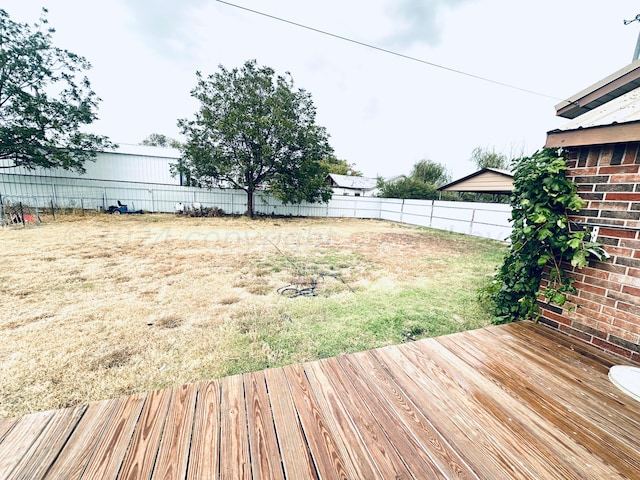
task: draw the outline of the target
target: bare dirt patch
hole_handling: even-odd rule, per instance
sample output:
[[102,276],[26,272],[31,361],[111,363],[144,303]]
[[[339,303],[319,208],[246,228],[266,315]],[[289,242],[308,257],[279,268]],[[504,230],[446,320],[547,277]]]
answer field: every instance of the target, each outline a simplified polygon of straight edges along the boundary
[[[384,222],[342,219],[310,219],[178,218],[168,215],[118,216],[71,217],[30,229],[0,229],[3,252],[0,276],[0,417],[64,406],[300,361],[402,341],[404,335],[427,335],[486,324],[488,320],[472,306],[476,280],[490,274],[502,248],[494,243]],[[280,287],[314,283],[314,297],[290,299],[278,294]],[[463,289],[467,296],[441,306],[439,298],[455,287]],[[433,327],[445,318],[453,327]]]

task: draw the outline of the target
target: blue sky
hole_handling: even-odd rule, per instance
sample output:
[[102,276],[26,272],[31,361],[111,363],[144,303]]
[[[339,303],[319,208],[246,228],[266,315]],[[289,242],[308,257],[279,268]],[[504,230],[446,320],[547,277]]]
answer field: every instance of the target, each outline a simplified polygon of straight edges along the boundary
[[198,106],[188,94],[195,85],[197,69],[206,74],[215,72],[220,64],[231,69],[252,58],[280,73],[290,72],[297,86],[310,91],[318,111],[317,122],[327,128],[337,156],[353,163],[367,176],[407,174],[416,161],[426,158],[445,164],[455,178],[474,172],[474,165],[468,160],[475,147],[490,148],[508,155],[529,154],[543,145],[546,132],[567,122],[555,117],[555,104],[630,63],[640,28],[640,23],[622,24],[640,13],[640,5],[630,0],[542,0],[527,3],[504,0],[373,0],[366,2],[272,0],[238,0],[231,3],[467,73],[543,94],[537,95],[395,56],[283,23],[212,0],[112,0],[108,3],[73,0],[5,0],[2,6],[15,21],[34,22],[42,6],[49,8],[49,23],[56,29],[55,44],[86,57],[94,66],[88,73],[93,88],[102,99],[98,120],[90,129],[109,136],[114,142],[136,144],[152,132],[178,137],[177,119],[192,116]]

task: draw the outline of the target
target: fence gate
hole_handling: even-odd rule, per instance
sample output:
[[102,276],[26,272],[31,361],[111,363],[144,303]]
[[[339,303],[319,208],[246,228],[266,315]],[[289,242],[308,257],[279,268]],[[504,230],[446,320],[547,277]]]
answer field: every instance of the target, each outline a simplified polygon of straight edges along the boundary
[[40,225],[41,221],[39,210],[37,206],[37,200],[28,198],[0,196],[0,226],[17,226],[24,227],[36,225]]

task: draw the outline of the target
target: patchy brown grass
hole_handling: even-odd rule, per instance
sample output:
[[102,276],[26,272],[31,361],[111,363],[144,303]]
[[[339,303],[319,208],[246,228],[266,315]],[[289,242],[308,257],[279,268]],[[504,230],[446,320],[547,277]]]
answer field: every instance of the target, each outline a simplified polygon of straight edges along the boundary
[[[486,320],[466,298],[444,306],[433,300],[456,288],[469,290],[492,270],[502,250],[496,243],[378,221],[316,219],[177,218],[169,215],[67,217],[37,228],[0,230],[3,253],[0,274],[0,418],[233,374],[403,341],[402,332],[427,335],[442,331],[429,328],[445,317],[455,330],[487,324]],[[316,282],[316,297],[291,299],[277,294],[278,287]]]

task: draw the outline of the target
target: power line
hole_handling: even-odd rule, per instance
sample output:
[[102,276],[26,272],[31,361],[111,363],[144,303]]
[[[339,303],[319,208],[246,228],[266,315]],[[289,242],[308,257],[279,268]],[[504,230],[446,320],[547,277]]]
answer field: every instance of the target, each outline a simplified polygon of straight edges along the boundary
[[361,46],[375,50],[409,60],[447,71],[504,87],[547,98],[559,101],[563,99],[510,84],[467,72],[442,65],[384,48],[356,40],[289,20],[273,15],[221,0],[217,0],[217,2],[258,15],[318,33]]

